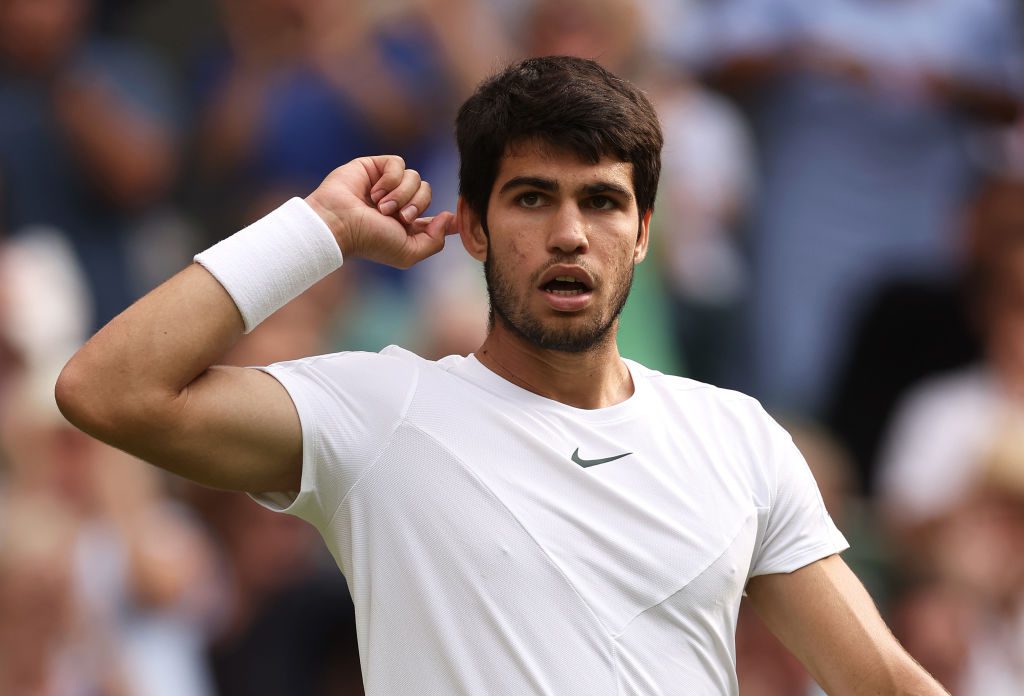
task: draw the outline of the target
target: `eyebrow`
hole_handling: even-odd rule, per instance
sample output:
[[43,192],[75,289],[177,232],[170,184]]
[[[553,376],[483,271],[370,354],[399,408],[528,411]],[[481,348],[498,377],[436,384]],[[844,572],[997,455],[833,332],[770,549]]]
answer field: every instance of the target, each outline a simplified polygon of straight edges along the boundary
[[[555,180],[531,176],[516,176],[504,183],[498,192],[502,194],[513,189],[523,187],[535,188],[543,191],[554,192],[559,190],[559,185]],[[606,182],[598,182],[583,186],[582,192],[587,195],[593,195],[607,193],[613,193],[619,195],[628,200],[632,200],[633,197],[629,190],[617,184]]]
[[592,184],[588,184],[583,187],[583,192],[588,195],[592,195],[606,193],[613,193],[621,196],[627,200],[632,200],[633,197],[629,190],[619,185],[607,182],[599,182]]
[[551,192],[557,191],[559,187],[556,181],[539,177],[527,176],[517,176],[507,181],[498,192],[503,193],[512,189],[522,187],[529,187]]

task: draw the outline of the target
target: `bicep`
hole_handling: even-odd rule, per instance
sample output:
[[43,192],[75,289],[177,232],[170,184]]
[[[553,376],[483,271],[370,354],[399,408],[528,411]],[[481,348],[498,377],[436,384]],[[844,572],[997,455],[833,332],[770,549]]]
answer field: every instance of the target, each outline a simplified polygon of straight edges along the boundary
[[277,380],[262,371],[246,368],[216,366],[208,369],[182,391],[170,412],[164,432],[150,434],[145,441],[137,443],[133,453],[162,468],[202,484],[225,489],[252,492],[298,490],[301,473],[302,447],[302,431],[296,409],[287,391]]
[[889,630],[863,585],[838,555],[833,555],[790,573],[770,574],[752,578],[748,585],[747,594],[755,609],[767,625],[790,651],[794,652],[828,694],[887,693],[945,693],[904,651]]

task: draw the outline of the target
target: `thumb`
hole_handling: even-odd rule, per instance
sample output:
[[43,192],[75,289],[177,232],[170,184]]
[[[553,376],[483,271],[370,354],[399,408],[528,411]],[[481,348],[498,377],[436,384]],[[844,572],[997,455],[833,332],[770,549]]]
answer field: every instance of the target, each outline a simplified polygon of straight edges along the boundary
[[458,232],[455,215],[447,210],[429,218],[421,218],[414,221],[409,228],[409,247],[415,261],[421,260],[439,252],[444,246],[446,236],[454,234]]

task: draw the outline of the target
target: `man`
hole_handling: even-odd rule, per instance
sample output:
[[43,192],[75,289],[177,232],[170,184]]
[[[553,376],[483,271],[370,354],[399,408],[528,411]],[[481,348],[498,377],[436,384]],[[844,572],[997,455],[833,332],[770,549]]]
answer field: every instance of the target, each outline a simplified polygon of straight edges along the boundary
[[[320,529],[353,590],[366,691],[371,694],[736,694],[733,630],[744,589],[769,625],[831,693],[944,693],[893,640],[867,595],[836,553],[847,546],[826,515],[812,478],[786,434],[748,397],[650,371],[617,355],[614,332],[636,263],[644,259],[660,164],[661,132],[652,106],[638,90],[588,60],[543,57],[514,65],[482,84],[457,117],[462,189],[457,212],[417,220],[430,201],[430,186],[395,156],[366,157],[336,169],[305,201],[296,200],[197,257],[194,264],[115,319],[71,360],[56,387],[61,410],[79,427],[164,468],[205,484],[254,493],[266,504],[305,518]],[[340,264],[340,252],[406,268],[442,248],[445,235],[457,232],[471,255],[484,263],[492,305],[491,332],[475,356],[428,362],[400,349],[321,356],[258,370],[210,367],[224,350],[271,311]]]

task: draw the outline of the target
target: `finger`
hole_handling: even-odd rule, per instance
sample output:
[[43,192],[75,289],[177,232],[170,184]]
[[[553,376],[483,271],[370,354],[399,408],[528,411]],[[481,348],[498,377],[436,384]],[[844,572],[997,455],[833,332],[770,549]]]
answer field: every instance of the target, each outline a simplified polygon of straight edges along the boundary
[[452,234],[455,227],[455,216],[450,212],[445,211],[431,218],[423,218],[415,221],[410,230],[409,244],[412,255],[417,262],[438,252],[444,247],[446,235]]
[[410,225],[409,230],[410,235],[424,234],[434,238],[438,238],[458,233],[456,222],[456,217],[452,212],[444,211],[434,216],[421,218],[417,219]]
[[371,183],[370,197],[375,205],[390,192],[400,185],[406,170],[404,159],[396,155],[383,155],[366,158],[369,164],[377,175],[376,180]]
[[[377,205],[380,212],[385,215],[393,216],[407,206],[420,187],[421,181],[418,171],[411,169],[406,169],[403,174],[400,183],[384,196]],[[416,219],[414,215],[409,219]]]
[[404,222],[409,223],[413,222],[421,212],[428,208],[431,200],[431,187],[429,183],[425,181],[421,181],[418,189],[412,198],[401,210],[400,214]]
[[443,217],[443,221],[441,222],[443,235],[446,236],[454,235],[459,233],[457,222],[458,218],[453,212],[445,211],[434,217]]

